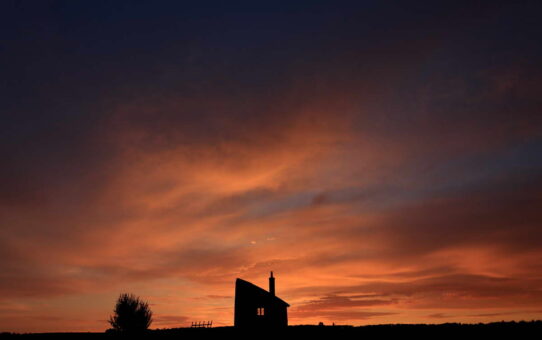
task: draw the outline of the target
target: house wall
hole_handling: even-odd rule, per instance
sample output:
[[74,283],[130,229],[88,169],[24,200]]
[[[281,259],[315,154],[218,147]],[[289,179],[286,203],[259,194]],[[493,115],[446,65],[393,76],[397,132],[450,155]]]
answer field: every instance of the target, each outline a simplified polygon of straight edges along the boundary
[[[236,327],[249,328],[275,328],[287,326],[287,307],[283,304],[279,302],[267,292],[255,286],[252,286],[241,283],[236,284],[234,319],[234,324]],[[263,316],[256,315],[259,307],[263,307],[265,311]]]

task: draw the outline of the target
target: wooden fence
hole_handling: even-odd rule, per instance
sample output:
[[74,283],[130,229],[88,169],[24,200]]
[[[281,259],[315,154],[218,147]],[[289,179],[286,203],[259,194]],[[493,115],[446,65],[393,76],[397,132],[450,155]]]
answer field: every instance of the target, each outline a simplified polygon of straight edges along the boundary
[[192,322],[191,324],[191,328],[211,328],[213,322],[211,321],[203,321],[199,322],[199,321],[197,322]]

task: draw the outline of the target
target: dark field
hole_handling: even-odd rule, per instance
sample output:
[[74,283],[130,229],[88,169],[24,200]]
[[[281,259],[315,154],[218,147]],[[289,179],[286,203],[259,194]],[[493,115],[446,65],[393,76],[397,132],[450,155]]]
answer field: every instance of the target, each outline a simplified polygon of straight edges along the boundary
[[[400,324],[394,325],[350,326],[291,326],[281,331],[239,330],[232,327],[220,327],[205,329],[182,328],[153,330],[137,336],[152,339],[205,339],[266,338],[272,336],[276,338],[292,338],[309,339],[316,338],[335,339],[346,338],[369,339],[392,339],[398,337],[410,337],[438,339],[447,338],[472,338],[489,339],[496,337],[507,339],[540,339],[542,332],[542,321],[532,321],[528,322],[503,322],[484,324],[463,324],[451,323],[435,325],[428,325],[424,324],[414,325]],[[120,336],[104,333],[36,333],[26,334],[0,333],[1,339],[16,338],[79,339],[95,339],[116,338]],[[136,336],[130,336],[127,338],[136,338]]]

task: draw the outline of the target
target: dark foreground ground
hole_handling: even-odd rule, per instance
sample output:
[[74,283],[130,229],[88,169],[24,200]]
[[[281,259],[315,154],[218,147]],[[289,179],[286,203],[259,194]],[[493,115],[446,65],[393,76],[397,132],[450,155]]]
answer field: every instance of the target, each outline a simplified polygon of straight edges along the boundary
[[[445,339],[450,338],[459,339],[463,338],[484,339],[502,338],[507,339],[542,339],[542,321],[535,321],[525,322],[503,322],[484,324],[463,324],[451,323],[435,325],[409,325],[405,324],[361,326],[357,327],[349,326],[291,326],[281,331],[245,330],[241,331],[232,327],[219,327],[207,329],[198,329],[184,328],[152,330],[145,334],[133,335],[127,338],[138,338],[142,336],[149,339],[243,339],[273,338],[280,340],[287,338],[312,339],[322,338],[327,339],[399,339],[404,338]],[[98,339],[116,338],[120,336],[104,333],[34,333],[26,334],[0,333],[0,338],[5,339],[19,338],[74,339]]]

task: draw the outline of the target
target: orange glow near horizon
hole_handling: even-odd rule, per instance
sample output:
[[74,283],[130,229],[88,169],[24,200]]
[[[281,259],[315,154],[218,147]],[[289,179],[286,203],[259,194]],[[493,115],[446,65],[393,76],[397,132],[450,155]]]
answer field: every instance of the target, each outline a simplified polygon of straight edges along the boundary
[[[203,145],[196,148],[168,147],[163,151],[150,145],[140,149],[138,140],[130,142],[133,148],[123,147],[111,176],[91,200],[67,213],[60,208],[64,201],[50,202],[46,208],[27,211],[23,219],[20,211],[12,211],[12,227],[37,221],[68,226],[62,235],[31,235],[13,240],[11,246],[20,257],[37,268],[46,265],[47,270],[13,278],[12,298],[3,301],[2,329],[8,331],[101,331],[107,328],[107,319],[119,292],[132,292],[149,301],[155,314],[154,328],[181,327],[195,320],[213,320],[215,325],[232,325],[234,279],[240,277],[266,288],[268,272],[273,269],[277,278],[277,294],[291,304],[289,312],[290,324],[314,324],[320,322],[342,324],[472,322],[539,318],[541,298],[536,288],[541,277],[528,268],[537,265],[541,252],[508,250],[497,234],[492,242],[468,234],[468,228],[504,222],[485,215],[481,220],[472,208],[488,200],[483,192],[479,196],[417,199],[384,196],[377,204],[364,200],[363,193],[383,185],[381,176],[401,161],[388,162],[384,152],[394,155],[393,148],[381,149],[377,141],[373,146],[362,137],[352,137],[345,121],[327,121],[325,128],[312,123],[320,118],[313,113],[268,142],[259,142],[260,132],[247,135],[247,142]],[[418,178],[386,178],[408,191]],[[440,235],[429,234],[432,224],[446,224]],[[447,243],[451,237],[468,237],[467,242]],[[457,223],[463,226],[457,230],[458,235],[448,233]],[[117,134],[118,143],[127,143],[123,136]],[[442,220],[442,212],[454,215]]]

